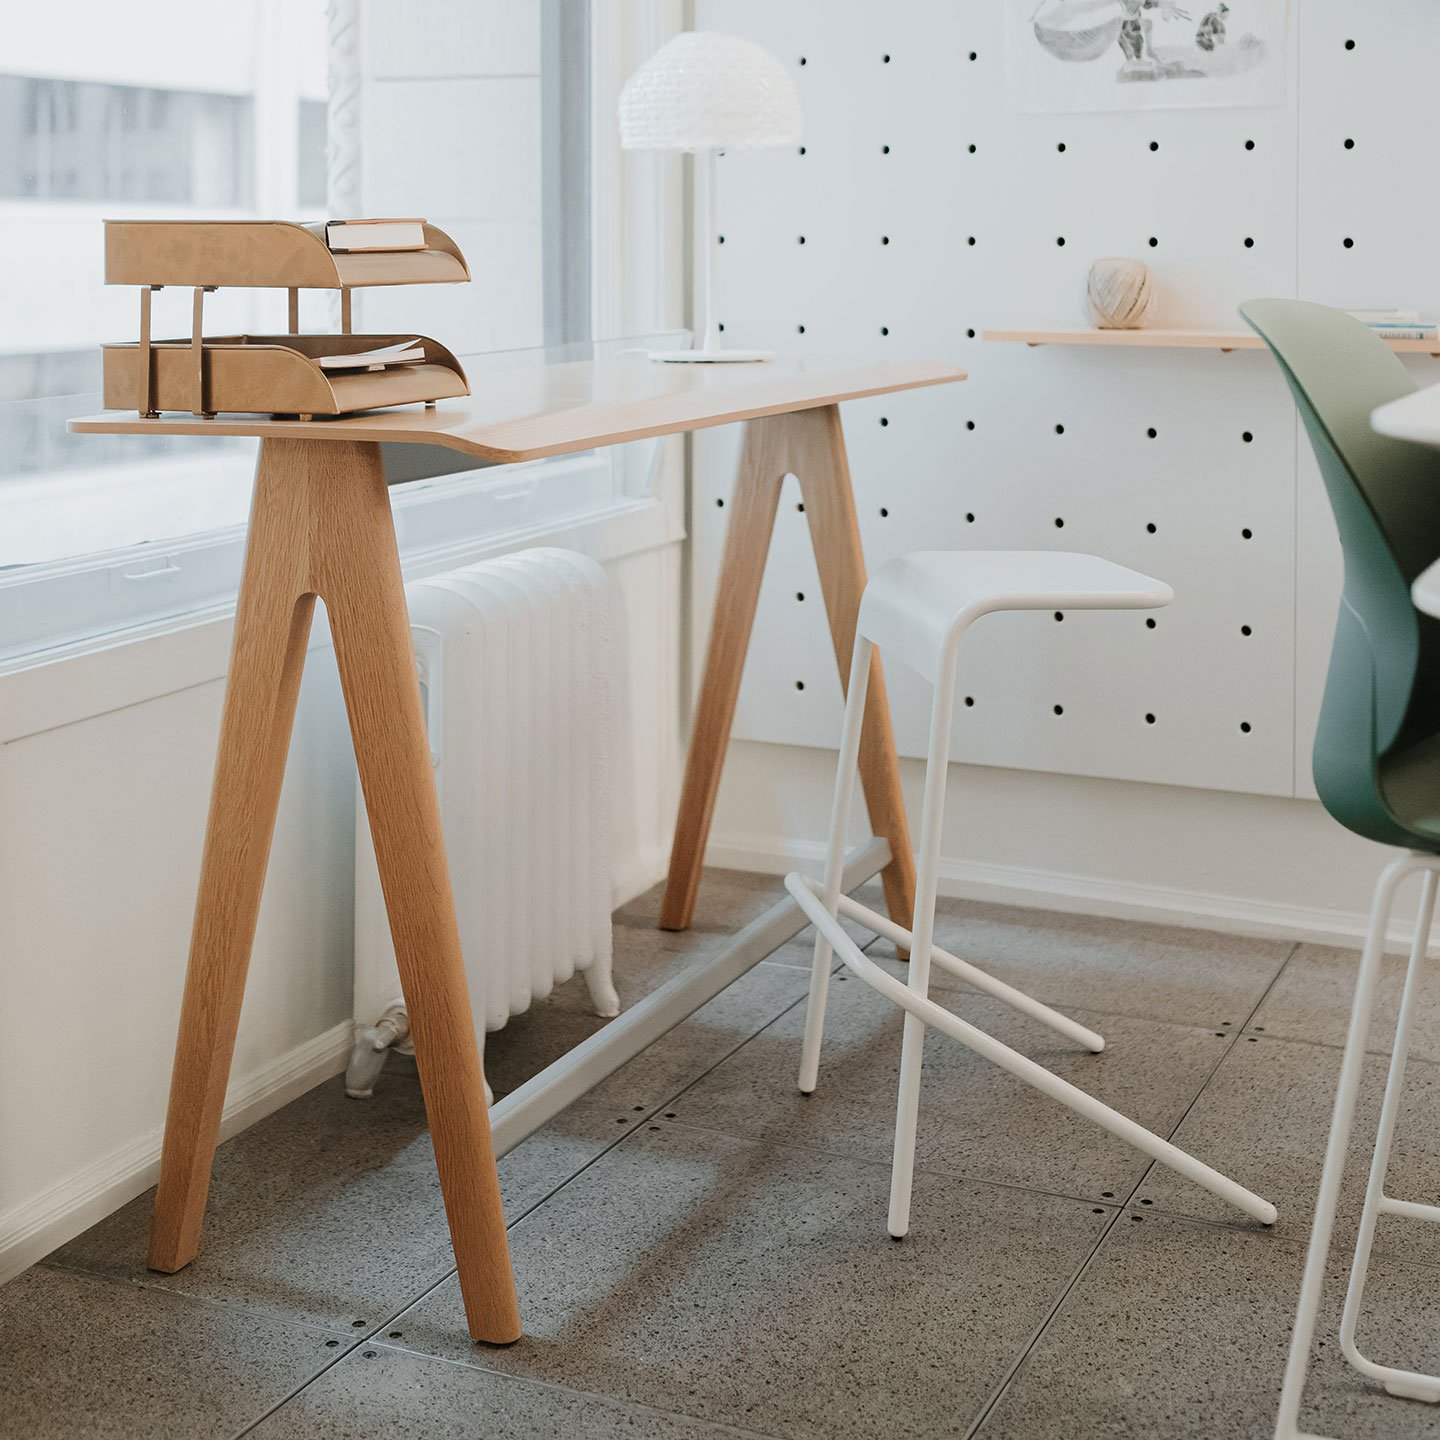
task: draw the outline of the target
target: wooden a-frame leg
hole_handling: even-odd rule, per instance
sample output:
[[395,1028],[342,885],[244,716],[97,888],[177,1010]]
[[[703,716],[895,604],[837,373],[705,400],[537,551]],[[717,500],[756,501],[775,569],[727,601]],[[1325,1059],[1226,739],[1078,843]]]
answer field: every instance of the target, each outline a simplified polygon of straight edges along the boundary
[[151,1269],[171,1273],[187,1265],[197,1253],[202,1220],[315,599],[305,581],[304,498],[296,479],[295,457],[261,451],[237,612],[168,1109],[158,1190],[153,1214],[148,1262]]
[[717,585],[703,679],[692,728],[666,886],[658,921],[659,929],[684,930],[692,919],[708,837],[785,471],[784,435],[770,419],[747,422]]
[[[838,408],[834,406],[748,421],[719,577],[709,645],[687,761],[667,883],[658,922],[661,929],[683,930],[691,923],[700,875],[783,478],[792,472],[800,481],[843,689],[847,686],[859,604],[866,576]],[[888,909],[898,923],[908,924],[913,916],[914,867],[885,688],[878,655],[873,661],[862,736],[860,770],[873,832],[889,840],[892,859],[883,874]]]
[[456,924],[390,509],[378,444],[266,440],[262,446],[206,849],[152,1235],[151,1265],[170,1272],[189,1262],[197,1253],[199,1232],[314,597],[326,600],[412,1031],[470,1333],[478,1340],[505,1344],[519,1337],[520,1325],[473,1022]]
[[[859,609],[867,578],[848,460],[838,406],[831,406],[790,416],[792,439],[797,451],[792,468],[800,483],[843,692],[848,688]],[[881,875],[888,913],[897,923],[910,927],[914,913],[915,867],[901,788],[895,741],[879,651],[872,653],[859,756],[859,772],[872,832],[888,841],[892,858]]]
[[378,445],[325,444],[313,494],[313,571],[316,588],[326,605],[409,1019],[470,1334],[477,1340],[501,1345],[519,1339],[521,1328],[472,1011],[465,974],[388,494]]

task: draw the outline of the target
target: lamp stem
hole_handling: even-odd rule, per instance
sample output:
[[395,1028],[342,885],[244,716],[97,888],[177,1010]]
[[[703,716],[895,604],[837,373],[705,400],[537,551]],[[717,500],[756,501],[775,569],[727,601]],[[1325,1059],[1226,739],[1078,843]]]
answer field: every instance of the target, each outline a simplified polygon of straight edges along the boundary
[[707,148],[695,150],[695,180],[699,205],[698,221],[702,238],[703,270],[696,287],[694,320],[699,330],[699,348],[706,353],[718,352],[721,348],[719,327],[716,312],[716,263],[717,259],[715,149]]

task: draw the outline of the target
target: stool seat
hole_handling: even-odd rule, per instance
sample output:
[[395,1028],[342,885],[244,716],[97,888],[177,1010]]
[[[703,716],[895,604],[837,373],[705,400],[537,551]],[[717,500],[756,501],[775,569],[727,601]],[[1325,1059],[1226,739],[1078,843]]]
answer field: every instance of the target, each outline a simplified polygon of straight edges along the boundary
[[[834,955],[859,979],[905,1011],[891,1183],[889,1234],[898,1240],[908,1231],[915,1158],[923,1045],[927,1026],[942,1033],[1268,1226],[1277,1218],[1272,1204],[929,998],[931,962],[974,988],[1010,1006],[1092,1054],[1104,1050],[1103,1036],[934,943],[934,919],[960,637],[983,614],[1004,610],[1130,610],[1162,607],[1174,597],[1168,585],[1094,555],[1054,551],[914,552],[889,562],[869,581],[861,601],[845,706],[823,884],[792,872],[785,885],[817,930],[799,1073],[800,1092],[812,1094],[817,1086],[826,1001]],[[914,910],[909,929],[841,894],[846,838],[854,794],[867,689],[878,650],[905,662],[934,686],[919,837]],[[909,975],[903,982],[868,958],[841,922],[842,916],[910,951]]]
[[1138,609],[1162,607],[1173,599],[1173,591],[1165,583],[1094,555],[1059,551],[928,551],[905,554],[886,563],[869,579],[859,612],[858,630],[864,637],[932,682],[937,678],[945,651],[974,620],[988,613],[1011,610]]

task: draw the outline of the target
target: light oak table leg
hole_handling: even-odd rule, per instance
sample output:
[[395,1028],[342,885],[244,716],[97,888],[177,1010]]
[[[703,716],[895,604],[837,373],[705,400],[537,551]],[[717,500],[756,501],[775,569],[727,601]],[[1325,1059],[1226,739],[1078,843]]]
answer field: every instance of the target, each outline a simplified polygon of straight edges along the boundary
[[326,602],[410,1022],[470,1332],[477,1340],[504,1344],[519,1338],[520,1324],[473,1022],[454,911],[391,515],[378,444],[334,441],[265,440],[262,447],[177,1053],[150,1255],[152,1268],[173,1272],[195,1256],[254,929],[314,597]]
[[[682,930],[691,924],[705,851],[783,478],[794,473],[801,487],[842,685],[847,687],[857,616],[866,574],[838,406],[832,406],[748,421],[720,573],[706,663],[688,755],[667,884],[658,923],[661,929]],[[860,753],[860,771],[873,833],[888,840],[893,858],[882,875],[888,910],[897,923],[908,924],[914,912],[914,867],[886,692],[878,654],[873,661]]]
[[149,1267],[169,1274],[188,1264],[197,1254],[202,1219],[314,605],[305,583],[305,500],[302,488],[284,484],[291,470],[266,453],[258,467],[250,530],[237,612],[168,1109],[159,1183],[150,1236]]

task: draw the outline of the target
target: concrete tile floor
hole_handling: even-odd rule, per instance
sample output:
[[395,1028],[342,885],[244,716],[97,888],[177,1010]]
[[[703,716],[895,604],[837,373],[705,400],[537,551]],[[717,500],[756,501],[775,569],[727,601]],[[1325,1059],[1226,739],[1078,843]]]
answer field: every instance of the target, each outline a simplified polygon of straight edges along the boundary
[[[22,1437],[434,1437],[966,1437],[1268,1437],[1272,1421],[1355,960],[1343,952],[1001,907],[944,903],[940,943],[1072,1012],[1110,1039],[1104,1055],[1082,1054],[941,975],[936,997],[1275,1199],[1282,1223],[1263,1232],[937,1036],[929,1038],[912,1234],[897,1246],[884,1233],[900,1018],[858,981],[836,979],[819,1092],[805,1101],[793,1090],[809,945],[791,944],[501,1162],[527,1337],[508,1350],[474,1347],[465,1337],[414,1067],[393,1061],[371,1103],[349,1102],[331,1081],[221,1148],[202,1258],[179,1276],[152,1276],[142,1265],[150,1196],[126,1207],[0,1290],[0,1435]],[[658,889],[616,912],[618,982],[628,1004],[744,924],[780,894],[774,878],[711,872],[692,933],[654,932]],[[1440,1367],[1440,1242],[1394,1220],[1381,1236],[1362,1342],[1383,1359]],[[1339,1361],[1331,1338],[1316,1363],[1305,1424],[1345,1438],[1440,1435],[1440,1411],[1375,1392]],[[487,1071],[502,1094],[599,1026],[578,980],[488,1040]],[[1432,1113],[1440,1069],[1427,1050],[1413,1068],[1392,1190],[1433,1199],[1440,1173]],[[1359,1174],[1347,1188],[1352,1229]]]

